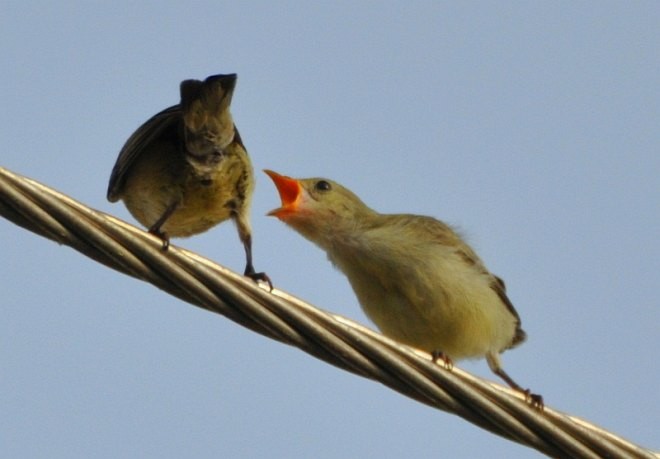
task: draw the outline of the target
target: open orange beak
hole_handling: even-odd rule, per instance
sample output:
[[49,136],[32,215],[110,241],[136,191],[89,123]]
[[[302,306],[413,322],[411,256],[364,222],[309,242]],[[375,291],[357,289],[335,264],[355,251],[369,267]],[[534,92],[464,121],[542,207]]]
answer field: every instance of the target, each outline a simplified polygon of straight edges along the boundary
[[273,181],[280,195],[282,206],[267,213],[270,216],[275,216],[279,218],[286,218],[286,216],[295,213],[298,209],[298,205],[302,195],[302,187],[299,181],[295,179],[281,175],[271,170],[263,170]]

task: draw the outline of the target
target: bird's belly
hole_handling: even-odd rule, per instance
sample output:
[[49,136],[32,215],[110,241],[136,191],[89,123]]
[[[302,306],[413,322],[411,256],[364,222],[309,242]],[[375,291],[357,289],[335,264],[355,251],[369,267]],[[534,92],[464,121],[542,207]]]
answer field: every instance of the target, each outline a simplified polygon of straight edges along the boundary
[[134,180],[135,184],[127,181],[126,185],[131,187],[130,192],[124,194],[122,198],[130,213],[143,225],[148,228],[158,221],[172,203],[178,202],[174,211],[160,228],[171,237],[186,237],[201,233],[232,217],[236,204],[231,188],[231,184],[220,184],[218,180],[204,186],[200,183],[174,184],[167,186],[154,186],[144,184],[157,183]]
[[162,227],[163,231],[173,237],[185,237],[204,232],[222,222],[228,219],[232,216],[232,196],[220,189],[216,190],[208,190],[209,193],[204,192],[198,193],[187,193],[180,205]]
[[507,316],[506,311],[487,296],[481,299],[484,303],[474,303],[480,299],[473,298],[462,301],[455,299],[450,300],[435,293],[435,298],[428,301],[415,301],[414,305],[406,298],[394,292],[383,292],[377,300],[361,301],[364,311],[385,335],[415,348],[429,352],[440,351],[454,359],[473,358],[483,357],[490,351],[499,352],[510,343],[515,331],[515,321]]

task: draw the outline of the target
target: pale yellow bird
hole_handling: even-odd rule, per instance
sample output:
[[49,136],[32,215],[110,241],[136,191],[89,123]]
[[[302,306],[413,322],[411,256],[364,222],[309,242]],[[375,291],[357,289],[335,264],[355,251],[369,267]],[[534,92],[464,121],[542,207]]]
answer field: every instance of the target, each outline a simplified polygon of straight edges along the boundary
[[333,264],[346,275],[365,313],[386,336],[432,354],[434,360],[441,358],[449,368],[453,359],[478,358],[485,357],[491,370],[516,390],[522,392],[535,407],[543,408],[543,397],[522,388],[503,370],[500,358],[501,353],[522,343],[526,337],[518,314],[507,297],[503,281],[489,272],[474,251],[446,224],[431,217],[406,214],[381,214],[368,207],[351,191],[331,180],[321,178],[295,179],[266,170],[278,189],[283,205],[268,214],[278,218],[324,250]]

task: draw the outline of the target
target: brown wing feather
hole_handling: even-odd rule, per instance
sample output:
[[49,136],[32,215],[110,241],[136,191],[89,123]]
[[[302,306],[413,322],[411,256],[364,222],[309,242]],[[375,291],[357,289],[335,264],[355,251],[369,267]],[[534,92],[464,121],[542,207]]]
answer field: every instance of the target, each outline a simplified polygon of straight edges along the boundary
[[144,123],[130,136],[122,148],[111,174],[107,192],[107,199],[112,202],[117,201],[120,197],[124,182],[124,178],[127,173],[135,162],[150,144],[160,137],[173,132],[177,135],[178,124],[181,119],[181,106],[178,104],[167,108],[152,117]]
[[510,348],[515,347],[525,341],[527,336],[525,332],[521,327],[521,321],[519,316],[513,305],[506,294],[506,289],[503,279],[493,275],[494,282],[491,284],[491,288],[496,292],[509,311],[512,313],[516,320],[516,327],[515,334],[509,347]]

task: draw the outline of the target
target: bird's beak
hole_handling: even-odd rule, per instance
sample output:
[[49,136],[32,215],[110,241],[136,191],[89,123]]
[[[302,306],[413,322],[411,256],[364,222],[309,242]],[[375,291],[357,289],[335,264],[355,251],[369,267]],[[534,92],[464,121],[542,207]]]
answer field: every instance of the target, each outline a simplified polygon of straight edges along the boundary
[[271,170],[263,170],[273,181],[280,195],[282,206],[267,213],[270,216],[275,216],[279,218],[284,218],[288,215],[295,213],[298,209],[298,205],[302,195],[302,186],[298,180],[285,176],[279,174]]

